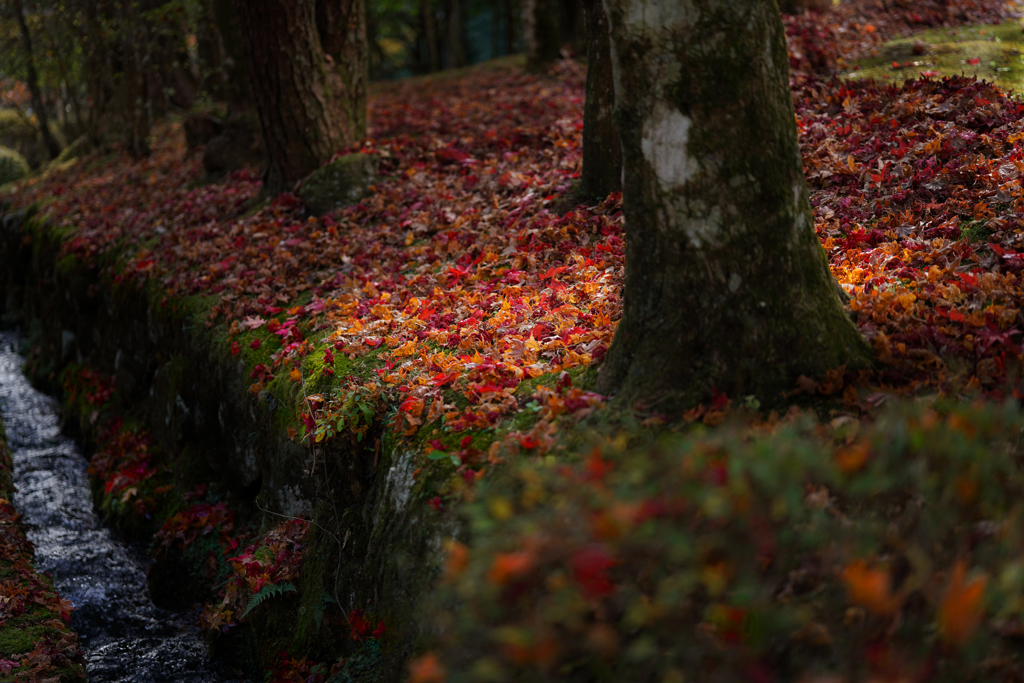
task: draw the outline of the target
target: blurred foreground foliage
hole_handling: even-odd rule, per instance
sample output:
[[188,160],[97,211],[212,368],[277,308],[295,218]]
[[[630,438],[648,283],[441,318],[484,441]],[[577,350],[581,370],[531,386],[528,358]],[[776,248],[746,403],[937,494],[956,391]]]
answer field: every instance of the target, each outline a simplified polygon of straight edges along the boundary
[[574,465],[559,459],[524,460],[482,483],[465,509],[470,537],[451,541],[436,613],[440,647],[410,663],[411,681],[607,681],[938,680],[1018,680],[1024,577],[1024,473],[1021,468],[1022,414],[1017,404],[939,404],[894,405],[870,425],[842,416],[827,424],[795,414],[775,425],[724,425],[636,445],[614,440],[599,442]]

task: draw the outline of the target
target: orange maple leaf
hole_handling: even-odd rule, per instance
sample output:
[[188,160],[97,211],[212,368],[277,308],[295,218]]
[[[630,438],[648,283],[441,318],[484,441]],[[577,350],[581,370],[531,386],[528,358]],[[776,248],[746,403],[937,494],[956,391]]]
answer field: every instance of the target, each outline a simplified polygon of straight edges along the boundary
[[466,545],[452,538],[447,545],[448,554],[445,563],[445,578],[452,579],[460,575],[465,569],[468,563],[469,548]]
[[848,565],[843,571],[841,576],[847,588],[850,600],[859,605],[880,616],[893,616],[898,610],[902,602],[902,596],[892,594],[891,577],[887,570],[871,568],[863,561],[859,560]]
[[408,683],[444,683],[447,677],[447,672],[436,654],[431,652],[411,660],[408,665],[409,675]]
[[487,576],[488,580],[497,585],[503,585],[509,581],[529,572],[534,563],[533,555],[526,552],[521,551],[511,553],[499,554],[495,559]]
[[870,454],[870,447],[867,442],[861,441],[837,449],[835,456],[836,463],[840,470],[849,474],[860,470],[866,463]]
[[947,643],[957,646],[965,644],[972,636],[980,624],[984,611],[984,605],[982,600],[987,582],[987,577],[979,576],[967,581],[967,566],[965,561],[961,559],[956,562],[948,585],[939,607],[937,619],[941,636]]

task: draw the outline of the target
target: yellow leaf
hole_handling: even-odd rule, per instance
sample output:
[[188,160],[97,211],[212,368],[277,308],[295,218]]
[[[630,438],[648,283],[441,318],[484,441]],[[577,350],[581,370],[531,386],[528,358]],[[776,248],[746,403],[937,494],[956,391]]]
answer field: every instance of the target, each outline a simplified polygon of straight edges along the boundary
[[302,374],[299,369],[295,368],[290,371],[289,376],[292,381],[298,382],[302,380]]
[[417,344],[413,341],[409,341],[392,351],[392,355],[396,357],[405,357],[413,355],[416,351]]

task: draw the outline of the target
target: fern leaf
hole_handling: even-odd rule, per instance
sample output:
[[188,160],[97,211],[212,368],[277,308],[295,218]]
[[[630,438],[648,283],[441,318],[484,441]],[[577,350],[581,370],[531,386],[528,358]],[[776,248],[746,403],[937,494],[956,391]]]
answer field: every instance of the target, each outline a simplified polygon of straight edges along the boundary
[[320,629],[324,613],[327,605],[335,602],[332,596],[325,589],[314,607],[314,617],[317,629]]
[[297,592],[296,587],[291,583],[285,583],[281,584],[269,584],[262,589],[256,594],[252,596],[245,610],[239,617],[244,618],[250,611],[263,602],[272,597],[282,595],[287,592]]

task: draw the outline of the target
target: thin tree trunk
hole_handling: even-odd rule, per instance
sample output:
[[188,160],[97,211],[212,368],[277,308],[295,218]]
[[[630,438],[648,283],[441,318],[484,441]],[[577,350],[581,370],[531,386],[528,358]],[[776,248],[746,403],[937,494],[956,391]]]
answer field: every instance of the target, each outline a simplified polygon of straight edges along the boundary
[[47,113],[44,105],[36,71],[32,41],[25,17],[21,0],[14,0],[13,8],[16,13],[25,53],[27,77],[32,103],[41,131],[42,137],[50,158],[56,158],[60,152],[60,146],[51,134]]
[[90,141],[94,145],[101,144],[105,136],[105,131],[102,127],[110,97],[110,76],[113,72],[110,63],[108,47],[102,28],[101,18],[107,8],[105,4],[86,0],[82,2],[84,22],[83,29],[83,63],[86,79],[89,101],[87,129]]
[[614,82],[612,68],[609,31],[602,0],[584,0],[585,9],[588,65],[584,114],[583,151],[583,163],[579,196],[590,199],[602,198],[621,189],[622,157],[619,134],[614,121]]
[[133,156],[140,157],[148,155],[150,150],[148,137],[152,122],[149,95],[148,71],[151,65],[151,58],[137,4],[129,0],[121,0],[121,45],[123,53],[123,82],[120,89],[121,98],[120,109],[124,120],[129,149]]
[[[365,93],[365,65],[333,64],[327,60],[317,29],[315,0],[236,0],[254,98],[260,118],[269,161],[263,177],[265,194],[276,194],[285,190],[329,159],[333,153],[363,135],[365,130],[365,111],[354,111],[360,101],[365,108],[365,94],[360,97],[359,88]],[[345,42],[352,36],[365,40],[365,15],[350,6],[359,0],[335,0],[328,9],[345,19],[340,29],[328,28],[331,46],[339,55],[360,54],[365,61],[365,45],[357,48]]]
[[460,0],[448,0],[447,25],[447,36],[449,63],[449,68],[457,68],[465,66],[467,62],[464,37],[462,29],[461,6]]
[[542,72],[559,57],[560,49],[559,6],[557,0],[521,0],[522,14],[523,34],[527,59],[527,69],[534,72]]
[[491,52],[490,56],[492,59],[500,56],[501,36],[501,28],[500,15],[497,6],[491,6]]
[[764,400],[791,388],[798,375],[818,376],[842,364],[865,367],[870,350],[844,311],[818,239],[802,169],[790,91],[786,43],[780,15],[775,0],[734,0],[712,3],[681,3],[677,0],[605,0],[612,38],[616,99],[625,170],[623,191],[627,249],[623,315],[598,382],[603,391],[616,391],[628,406],[639,399],[660,411],[708,400],[716,390],[732,397],[754,395]]
[[505,32],[504,38],[505,40],[505,50],[504,54],[509,55],[513,54],[517,51],[515,22],[516,14],[514,4],[515,0],[502,0],[501,8],[503,16]]
[[423,25],[424,39],[426,44],[429,68],[429,72],[433,73],[440,69],[440,57],[438,49],[436,25],[434,10],[432,0],[421,0],[420,12]]

